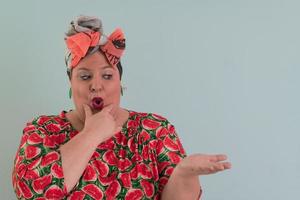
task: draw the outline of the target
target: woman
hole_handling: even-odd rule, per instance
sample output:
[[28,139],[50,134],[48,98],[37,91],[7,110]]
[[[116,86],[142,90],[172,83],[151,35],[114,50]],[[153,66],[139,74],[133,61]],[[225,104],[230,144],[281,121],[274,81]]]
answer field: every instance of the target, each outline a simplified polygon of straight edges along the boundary
[[198,176],[201,175],[214,173],[230,168],[230,163],[225,161],[226,155],[203,155],[199,154],[187,156],[176,133],[174,126],[165,118],[155,114],[130,111],[120,107],[121,82],[122,70],[120,59],[125,48],[125,38],[120,28],[107,37],[103,33],[101,21],[96,17],[80,16],[72,21],[65,39],[69,53],[67,57],[68,74],[71,86],[70,91],[76,108],[68,112],[64,111],[58,115],[37,117],[26,125],[16,157],[13,173],[13,185],[18,199],[159,199],[196,199],[200,197],[201,191]]

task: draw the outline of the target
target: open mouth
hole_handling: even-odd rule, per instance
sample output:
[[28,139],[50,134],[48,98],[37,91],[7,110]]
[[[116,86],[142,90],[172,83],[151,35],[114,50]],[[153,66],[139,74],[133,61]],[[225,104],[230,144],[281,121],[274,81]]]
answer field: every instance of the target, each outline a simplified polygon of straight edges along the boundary
[[104,105],[103,99],[100,97],[95,97],[92,99],[91,106],[92,108],[96,110],[102,110]]

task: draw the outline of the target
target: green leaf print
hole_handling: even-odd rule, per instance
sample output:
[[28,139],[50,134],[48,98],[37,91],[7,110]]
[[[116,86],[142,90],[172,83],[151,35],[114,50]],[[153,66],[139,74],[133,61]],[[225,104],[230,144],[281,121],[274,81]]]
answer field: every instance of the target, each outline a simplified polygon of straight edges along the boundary
[[167,151],[165,151],[158,156],[158,161],[160,162],[169,161],[169,157],[164,153]]
[[119,199],[124,199],[126,194],[128,190],[129,189],[127,189],[124,187],[122,187],[120,192],[116,198]]

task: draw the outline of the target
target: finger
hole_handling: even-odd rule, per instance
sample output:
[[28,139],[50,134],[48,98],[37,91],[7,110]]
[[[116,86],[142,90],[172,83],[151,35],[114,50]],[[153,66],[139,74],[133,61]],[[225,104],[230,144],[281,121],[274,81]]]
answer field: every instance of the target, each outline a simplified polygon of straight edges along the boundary
[[231,167],[231,164],[228,162],[223,162],[221,163],[215,163],[214,165],[214,169],[217,171],[222,171],[228,169],[232,168]]
[[83,104],[84,112],[87,119],[89,117],[92,116],[92,111],[90,107],[86,104]]
[[111,104],[109,105],[108,105],[102,109],[102,112],[109,113],[111,112],[114,107],[114,106],[115,105]]
[[117,118],[117,106],[116,106],[113,104],[109,105],[110,107],[108,109],[109,114],[114,118],[115,121]]
[[214,155],[210,156],[209,160],[212,162],[218,162],[223,161],[227,159],[227,156],[223,154],[216,154],[218,155]]
[[231,169],[232,167],[231,163],[229,162],[224,162],[223,165],[225,169]]
[[115,131],[116,133],[121,131],[123,129],[121,128],[123,127],[120,126],[116,127]]
[[116,117],[117,111],[117,107],[113,105],[111,106],[113,106],[111,110],[110,109],[110,113],[115,119]]
[[204,174],[212,174],[225,170],[225,167],[220,163],[215,163],[209,166],[207,166],[206,173]]

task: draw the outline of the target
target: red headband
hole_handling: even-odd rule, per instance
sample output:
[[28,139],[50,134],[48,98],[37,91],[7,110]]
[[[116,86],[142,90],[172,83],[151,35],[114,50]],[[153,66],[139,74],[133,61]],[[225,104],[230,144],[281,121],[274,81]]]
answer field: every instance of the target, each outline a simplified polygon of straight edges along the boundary
[[107,38],[107,42],[105,44],[101,45],[99,44],[99,40],[101,37],[101,33],[99,32],[81,32],[66,38],[66,44],[71,54],[71,63],[70,67],[73,68],[78,64],[81,59],[85,56],[89,48],[90,47],[94,47],[98,45],[100,45],[100,48],[106,57],[109,63],[113,66],[115,66],[119,61],[125,49],[125,40],[124,35],[121,29],[117,29]]

